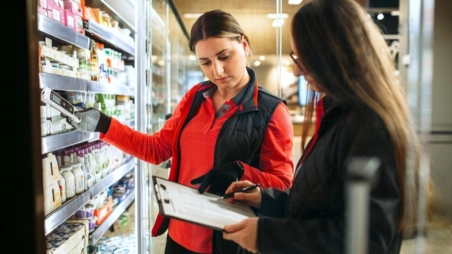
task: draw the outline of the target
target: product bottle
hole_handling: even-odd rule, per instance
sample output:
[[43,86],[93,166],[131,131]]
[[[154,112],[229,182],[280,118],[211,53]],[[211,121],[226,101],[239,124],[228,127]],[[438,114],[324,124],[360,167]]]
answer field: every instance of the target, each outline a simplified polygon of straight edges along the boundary
[[91,49],[90,56],[90,62],[91,80],[94,81],[98,81],[99,79],[99,69],[97,51],[98,43],[95,42],[91,45],[93,45]]
[[73,166],[67,166],[61,169],[62,173],[63,178],[64,177],[66,188],[66,198],[68,199],[74,197],[76,193],[75,190],[75,178],[72,172],[71,173],[72,167]]
[[87,167],[87,163],[85,160],[84,153],[84,149],[80,149],[78,150],[77,151],[77,163],[81,163],[81,167],[83,172],[84,172],[85,178],[85,190],[87,190],[92,184],[92,176],[90,173],[88,168]]
[[81,168],[81,163],[75,163],[71,165],[72,167],[72,174],[74,175],[75,181],[75,192],[76,194],[80,194],[84,192],[85,188],[85,178],[84,173]]
[[59,180],[58,181],[59,186],[60,190],[61,197],[61,201],[63,204],[66,200],[66,185],[64,177],[62,175],[62,170],[60,170],[60,174],[61,176]]

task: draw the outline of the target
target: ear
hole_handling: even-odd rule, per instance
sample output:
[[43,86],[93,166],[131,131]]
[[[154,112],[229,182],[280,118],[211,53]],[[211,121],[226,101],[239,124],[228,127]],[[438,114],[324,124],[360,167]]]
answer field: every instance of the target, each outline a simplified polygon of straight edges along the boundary
[[242,38],[242,44],[245,52],[248,51],[249,51],[249,45],[246,39],[246,35],[243,35]]

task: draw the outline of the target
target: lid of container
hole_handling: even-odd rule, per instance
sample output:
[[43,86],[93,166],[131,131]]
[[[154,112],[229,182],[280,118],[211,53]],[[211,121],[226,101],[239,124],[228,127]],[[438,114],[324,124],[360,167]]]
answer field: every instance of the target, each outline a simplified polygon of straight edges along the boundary
[[72,166],[66,165],[59,168],[60,173],[61,172],[65,171],[72,170]]

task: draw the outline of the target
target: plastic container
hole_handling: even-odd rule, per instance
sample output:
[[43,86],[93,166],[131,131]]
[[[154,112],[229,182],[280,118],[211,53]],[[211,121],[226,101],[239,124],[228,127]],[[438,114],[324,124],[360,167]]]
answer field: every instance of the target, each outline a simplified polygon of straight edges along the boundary
[[[58,181],[59,186],[61,195],[61,201],[63,204],[66,200],[66,183],[64,177],[60,177],[60,179]],[[62,171],[60,169],[60,175],[62,175]]]
[[72,173],[75,179],[75,192],[76,194],[80,194],[84,192],[85,190],[85,176],[83,171],[81,168],[81,163],[74,163],[70,166],[72,166]]
[[72,170],[72,166],[66,166],[63,168],[61,168],[61,172],[63,177],[65,181],[66,189],[66,198],[68,199],[74,197],[76,193],[75,186],[75,178],[71,170]]
[[83,219],[90,219],[94,217],[94,206],[90,205],[85,205],[87,206],[83,207],[76,212],[76,218]]

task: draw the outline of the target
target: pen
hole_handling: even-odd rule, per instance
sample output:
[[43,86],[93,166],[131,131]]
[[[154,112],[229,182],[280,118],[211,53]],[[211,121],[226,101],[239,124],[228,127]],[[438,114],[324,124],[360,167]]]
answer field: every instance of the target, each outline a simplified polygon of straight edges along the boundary
[[224,195],[219,199],[224,199],[233,197],[235,193],[241,192],[245,192],[256,188],[260,185],[258,184],[253,184],[255,185],[251,185],[246,187],[232,192]]

